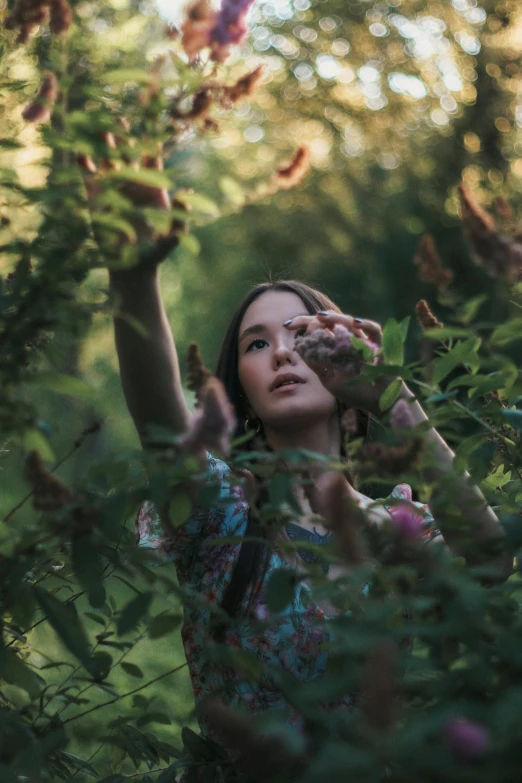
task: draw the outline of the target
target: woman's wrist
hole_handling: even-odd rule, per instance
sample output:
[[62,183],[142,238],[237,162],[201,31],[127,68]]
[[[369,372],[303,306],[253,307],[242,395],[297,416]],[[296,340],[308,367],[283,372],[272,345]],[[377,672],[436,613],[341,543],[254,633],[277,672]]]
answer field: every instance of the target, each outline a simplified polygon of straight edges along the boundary
[[118,293],[123,294],[139,291],[141,286],[155,283],[158,279],[158,266],[141,266],[139,265],[129,269],[115,270],[109,269],[109,278],[110,288]]

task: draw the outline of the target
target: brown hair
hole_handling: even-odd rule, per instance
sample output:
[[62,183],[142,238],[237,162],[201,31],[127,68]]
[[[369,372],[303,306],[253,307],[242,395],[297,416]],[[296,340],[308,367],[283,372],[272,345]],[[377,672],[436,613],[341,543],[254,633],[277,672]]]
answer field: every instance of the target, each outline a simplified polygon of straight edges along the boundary
[[[244,394],[239,380],[238,365],[238,342],[240,325],[248,308],[259,296],[268,291],[280,291],[294,293],[301,299],[307,311],[312,314],[322,310],[330,310],[341,312],[338,306],[326,295],[301,282],[290,280],[282,280],[257,284],[248,292],[231,317],[222,344],[215,374],[223,383],[236,412],[238,423],[235,436],[244,435],[247,416],[247,400]],[[224,593],[221,606],[230,616],[236,615],[245,596],[250,592],[247,608],[248,613],[259,590],[269,565],[271,550],[271,539],[269,529],[258,522],[257,515],[250,508],[245,536],[265,539],[266,544],[247,541],[243,542],[233,570],[231,579]],[[266,499],[260,491],[257,502],[260,507]],[[344,404],[338,401],[339,415],[345,408]],[[252,440],[245,445],[246,450],[253,448]],[[365,415],[361,414],[361,423],[364,429],[366,423],[362,421]]]

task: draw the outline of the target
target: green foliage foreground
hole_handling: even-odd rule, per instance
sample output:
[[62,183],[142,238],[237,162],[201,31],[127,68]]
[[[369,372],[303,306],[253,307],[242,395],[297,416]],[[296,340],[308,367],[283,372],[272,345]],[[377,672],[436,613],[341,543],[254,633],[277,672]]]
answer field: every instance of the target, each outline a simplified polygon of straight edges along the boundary
[[[218,780],[218,766],[233,778],[223,754],[185,728],[178,748],[158,730],[172,718],[177,696],[175,679],[169,679],[169,695],[160,710],[151,695],[154,684],[131,659],[138,645],[146,644],[150,659],[182,621],[178,606],[187,598],[169,568],[153,568],[154,555],[137,549],[127,522],[146,498],[171,506],[172,524],[182,524],[188,511],[182,483],[198,469],[174,437],[160,453],[121,453],[102,463],[93,462],[73,488],[52,476],[57,465],[34,389],[52,389],[61,395],[86,392],[80,379],[55,372],[53,345],[59,333],[81,340],[95,312],[112,312],[114,305],[105,292],[89,297],[80,286],[93,268],[130,266],[153,247],[165,253],[178,242],[195,249],[185,224],[212,220],[218,209],[206,196],[173,186],[185,147],[205,119],[193,105],[212,80],[215,100],[222,100],[212,62],[188,63],[174,45],[167,61],[149,70],[136,69],[134,55],[125,63],[102,59],[96,33],[80,17],[65,38],[38,37],[33,68],[56,75],[61,99],[51,108],[49,94],[40,96],[40,108],[52,110],[52,121],[41,128],[47,174],[44,186],[24,186],[10,166],[3,168],[1,184],[15,224],[23,211],[29,224],[1,247],[16,269],[0,283],[0,443],[3,451],[22,451],[31,496],[4,516],[0,533],[0,586],[2,629],[0,660],[0,781],[7,783],[62,780],[173,781],[182,767],[195,779]],[[311,565],[309,579],[343,615],[333,622],[328,675],[322,682],[299,685],[280,671],[280,687],[307,720],[306,746],[285,732],[279,716],[260,716],[265,730],[288,739],[287,752],[309,760],[297,773],[301,781],[346,780],[507,781],[517,779],[522,761],[522,634],[518,575],[498,585],[491,570],[455,557],[441,547],[429,550],[414,541],[397,545],[390,530],[390,546],[364,541],[372,558],[333,583]],[[420,342],[422,361],[404,362],[408,323],[389,320],[384,329],[383,365],[366,367],[366,373],[394,375],[407,381],[456,453],[455,471],[467,467],[502,520],[513,555],[522,544],[521,378],[516,362],[521,330],[520,240],[508,228],[501,230],[464,189],[461,206],[472,255],[492,277],[491,296],[468,300],[450,296],[428,242],[422,259],[424,274],[431,275],[452,318],[424,330]],[[459,529],[451,480],[438,488],[419,480],[421,462],[396,461],[423,432],[390,432],[377,463],[356,441],[349,444],[352,472],[380,486],[407,480],[425,503],[437,494],[437,514]],[[267,521],[293,507],[290,474],[301,475],[315,455],[295,451],[287,454],[288,474],[276,469],[270,454],[243,450],[238,441],[229,462],[234,470],[255,463],[264,475],[269,501],[260,511]],[[129,186],[174,191],[173,208],[141,210],[148,223],[139,236]],[[290,602],[296,581],[284,570],[272,575],[267,592],[268,607],[276,617]],[[324,715],[319,702],[363,689],[364,696],[357,714]],[[219,653],[246,680],[262,676],[250,654],[225,649]],[[135,165],[157,154],[158,144],[169,151],[165,171]],[[112,158],[94,195],[88,177],[102,157]],[[41,649],[42,626],[54,630],[63,652]],[[398,386],[391,385],[381,402],[386,423]],[[14,110],[22,84],[11,79],[7,91]],[[14,132],[1,141],[6,153],[20,148]],[[412,634],[416,640],[414,655],[399,651]],[[185,666],[182,662],[152,679],[160,682]],[[14,35],[3,37],[5,69]],[[109,12],[113,23],[127,23],[126,12]],[[77,755],[79,737],[90,753]],[[121,672],[136,686],[121,687]],[[256,195],[265,197],[273,185],[265,184]],[[368,596],[359,588],[369,581]]]

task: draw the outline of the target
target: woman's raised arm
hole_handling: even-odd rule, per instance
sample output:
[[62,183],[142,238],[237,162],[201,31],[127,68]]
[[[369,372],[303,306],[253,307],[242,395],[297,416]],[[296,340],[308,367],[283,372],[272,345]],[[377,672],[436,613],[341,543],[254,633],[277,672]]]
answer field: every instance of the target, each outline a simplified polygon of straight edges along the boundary
[[192,415],[185,401],[181,382],[179,363],[175,345],[162,300],[159,284],[159,270],[156,265],[146,266],[137,265],[134,269],[110,273],[110,284],[116,298],[116,312],[114,317],[116,346],[124,395],[142,444],[146,445],[149,425],[161,426],[179,435],[187,430]]

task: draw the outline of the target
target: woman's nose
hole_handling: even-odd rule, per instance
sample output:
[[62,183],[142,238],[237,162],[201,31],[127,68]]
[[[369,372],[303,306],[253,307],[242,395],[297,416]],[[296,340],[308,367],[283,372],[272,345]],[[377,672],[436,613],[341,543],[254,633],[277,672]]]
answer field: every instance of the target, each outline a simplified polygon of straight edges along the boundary
[[297,355],[293,349],[293,340],[289,341],[284,339],[285,335],[276,345],[273,356],[275,365],[279,366],[286,363],[295,363]]

